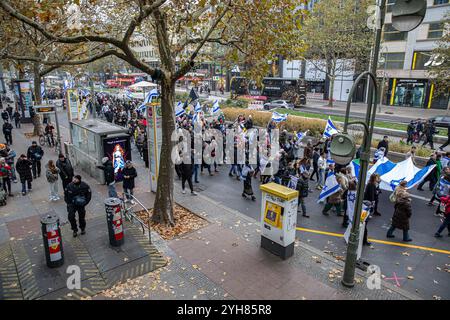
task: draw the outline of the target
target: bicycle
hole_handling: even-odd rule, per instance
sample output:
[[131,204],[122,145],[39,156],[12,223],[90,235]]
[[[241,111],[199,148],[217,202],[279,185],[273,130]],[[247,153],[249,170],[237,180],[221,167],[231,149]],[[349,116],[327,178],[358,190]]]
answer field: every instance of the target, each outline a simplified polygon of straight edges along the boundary
[[[46,145],[47,145],[50,147],[55,147],[55,151],[58,152],[59,148],[59,141],[52,136],[54,135],[49,135],[41,133],[39,136],[39,143],[42,147]],[[52,137],[53,139],[53,144],[52,146],[51,139]]]

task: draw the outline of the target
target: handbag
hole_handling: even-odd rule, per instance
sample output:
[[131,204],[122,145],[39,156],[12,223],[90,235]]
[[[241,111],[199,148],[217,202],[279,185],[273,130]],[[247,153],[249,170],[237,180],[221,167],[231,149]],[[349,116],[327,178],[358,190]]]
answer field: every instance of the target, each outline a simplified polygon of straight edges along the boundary
[[389,197],[390,202],[395,203],[396,201],[396,196],[395,192],[392,192]]

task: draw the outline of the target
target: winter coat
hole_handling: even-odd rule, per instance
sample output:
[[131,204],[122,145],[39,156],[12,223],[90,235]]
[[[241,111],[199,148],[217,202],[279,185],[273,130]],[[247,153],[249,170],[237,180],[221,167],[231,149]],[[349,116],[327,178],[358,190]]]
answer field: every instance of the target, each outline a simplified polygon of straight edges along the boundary
[[46,176],[47,180],[49,183],[53,183],[57,181],[58,179],[58,175],[60,170],[56,167],[56,171],[54,174],[49,168],[47,164],[46,166]]
[[442,203],[443,204],[445,205],[445,209],[444,216],[447,217],[450,215],[450,196],[444,196],[446,197],[441,197],[440,199]]
[[105,179],[105,183],[108,185],[115,181],[114,168],[111,160],[107,160],[103,166],[97,166],[97,168],[102,169],[104,172]]
[[32,168],[31,170],[32,163],[30,160],[26,159],[21,159],[19,158],[16,164],[16,169],[20,177],[21,182],[28,181],[32,181]]
[[[123,183],[123,188],[126,189],[133,189],[135,186],[135,179],[137,176],[137,172],[135,168],[134,167],[128,168],[127,169],[126,165],[122,172],[123,176],[124,176]],[[125,178],[125,176],[129,176],[129,178]]]
[[11,168],[8,164],[2,165],[0,163],[0,177],[3,178],[9,178],[11,175]]
[[56,166],[59,170],[59,174],[62,180],[67,180],[71,181],[74,175],[74,170],[69,159],[66,158],[64,161],[60,161],[59,158],[56,162]]
[[372,183],[368,183],[366,186],[366,188],[364,194],[364,200],[370,201],[372,202],[376,200],[377,192],[377,188],[376,184]]
[[305,198],[307,197],[309,192],[308,179],[303,177],[301,177],[300,179],[299,177],[297,184],[296,189],[299,193],[298,198],[300,199]]
[[397,200],[394,206],[394,213],[392,219],[392,226],[399,229],[405,230],[409,230],[409,220],[412,214],[411,199],[409,198],[397,198]]
[[39,146],[30,146],[28,149],[27,154],[27,158],[33,161],[38,161],[42,160],[44,153],[43,149]]
[[13,127],[11,123],[4,123],[3,128],[3,134],[6,135],[11,134],[13,129]]
[[79,185],[76,184],[72,182],[68,184],[64,192],[64,201],[69,205],[73,205],[73,200],[74,202],[75,197],[80,196],[84,197],[86,200],[86,205],[90,202],[92,195],[89,185],[82,181],[81,181]]

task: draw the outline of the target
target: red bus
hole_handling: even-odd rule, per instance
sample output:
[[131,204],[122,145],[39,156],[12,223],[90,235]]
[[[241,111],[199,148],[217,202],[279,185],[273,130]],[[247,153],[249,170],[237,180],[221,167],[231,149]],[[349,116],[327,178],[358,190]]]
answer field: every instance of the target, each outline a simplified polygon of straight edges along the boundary
[[146,74],[144,73],[135,73],[125,74],[115,73],[112,79],[107,80],[107,85],[112,88],[123,88],[131,85],[135,83],[146,79]]

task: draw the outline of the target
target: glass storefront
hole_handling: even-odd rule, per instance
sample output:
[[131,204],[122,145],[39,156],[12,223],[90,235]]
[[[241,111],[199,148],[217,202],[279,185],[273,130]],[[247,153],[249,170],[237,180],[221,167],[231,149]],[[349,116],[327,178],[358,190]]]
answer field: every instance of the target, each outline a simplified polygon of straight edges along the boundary
[[425,102],[425,98],[427,93],[428,87],[428,81],[420,79],[394,79],[392,84],[392,88],[391,92],[395,95],[390,97],[390,105],[398,106],[423,108],[426,107]]

